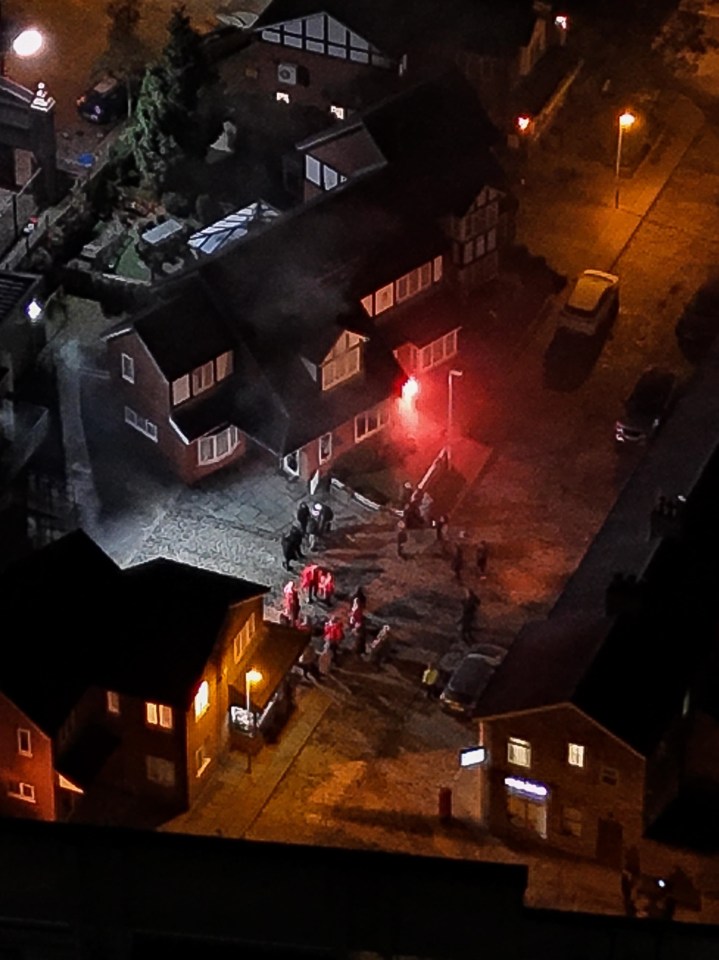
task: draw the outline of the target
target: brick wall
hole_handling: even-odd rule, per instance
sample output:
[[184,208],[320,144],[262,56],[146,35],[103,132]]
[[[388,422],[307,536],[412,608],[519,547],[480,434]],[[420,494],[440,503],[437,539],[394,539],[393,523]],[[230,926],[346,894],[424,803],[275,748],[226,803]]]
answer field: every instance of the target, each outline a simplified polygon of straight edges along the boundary
[[[622,826],[624,844],[635,842],[641,834],[644,797],[644,760],[573,707],[568,705],[535,711],[485,722],[482,727],[489,758],[485,774],[485,813],[490,831],[499,835],[513,834],[538,840],[537,835],[510,822],[507,802],[508,792],[503,780],[508,776],[528,780],[547,787],[547,835],[545,843],[582,856],[595,858],[600,820],[614,821]],[[531,767],[523,767],[507,762],[507,744],[510,736],[531,743]],[[581,811],[581,833],[577,837],[569,831],[564,820],[564,808]],[[570,743],[584,746],[584,767],[568,764],[568,747]],[[609,771],[616,772],[616,784],[604,782]]]
[[[0,815],[49,820],[55,819],[55,793],[52,745],[50,739],[10,701],[0,694]],[[30,747],[32,756],[24,756],[19,753],[17,732],[19,728],[30,731]],[[9,795],[11,791],[15,794],[18,781],[28,784],[34,788],[34,802]]]

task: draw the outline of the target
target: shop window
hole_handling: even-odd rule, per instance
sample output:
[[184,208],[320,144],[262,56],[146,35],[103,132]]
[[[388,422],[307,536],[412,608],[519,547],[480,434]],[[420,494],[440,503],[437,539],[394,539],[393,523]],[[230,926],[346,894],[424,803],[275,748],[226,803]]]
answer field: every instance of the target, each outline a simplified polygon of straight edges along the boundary
[[561,829],[564,834],[570,835],[576,837],[580,837],[582,833],[582,813],[580,809],[564,806],[562,810],[561,825]]
[[135,380],[135,371],[133,358],[123,352],[121,355],[121,368],[122,378],[128,382],[134,384]]
[[14,798],[22,800],[29,803],[36,803],[35,786],[26,782],[11,780],[8,784],[8,795]]
[[190,378],[187,374],[173,381],[172,386],[172,399],[173,405],[178,405],[187,400],[191,396],[190,387]]
[[216,375],[216,380],[219,382],[231,374],[233,370],[233,355],[232,351],[227,351],[217,357],[215,361]]
[[145,759],[146,763],[146,776],[149,781],[158,784],[162,786],[171,787],[175,785],[176,779],[175,765],[172,761],[162,758],[147,755]]
[[614,768],[603,766],[601,770],[600,777],[602,783],[607,785],[616,786],[619,778],[618,771]]
[[569,743],[568,748],[567,761],[569,765],[580,767],[584,767],[585,763],[585,749],[583,745],[573,743]]
[[17,750],[19,755],[27,757],[32,757],[32,753],[31,730],[24,728],[18,728],[17,733]]
[[195,720],[197,720],[205,714],[209,708],[209,684],[205,679],[200,685],[194,699],[194,706]]
[[166,730],[172,730],[173,726],[173,718],[172,709],[168,706],[150,702],[146,702],[146,721],[149,726],[158,726]]
[[530,742],[510,737],[507,746],[507,759],[509,763],[527,768],[531,766],[531,747]]
[[332,433],[331,432],[321,436],[318,442],[319,452],[319,463],[322,464],[326,463],[332,457]]
[[106,704],[107,712],[114,715],[120,715],[120,701],[118,693],[111,691],[106,691]]

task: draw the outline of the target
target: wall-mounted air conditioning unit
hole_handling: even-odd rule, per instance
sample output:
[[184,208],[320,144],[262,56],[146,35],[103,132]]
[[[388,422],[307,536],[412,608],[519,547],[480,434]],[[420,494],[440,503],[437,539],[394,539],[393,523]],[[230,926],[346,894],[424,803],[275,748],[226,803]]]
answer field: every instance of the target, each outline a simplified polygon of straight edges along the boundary
[[278,64],[277,73],[277,77],[279,82],[289,85],[296,85],[298,81],[298,74],[297,65],[285,63]]

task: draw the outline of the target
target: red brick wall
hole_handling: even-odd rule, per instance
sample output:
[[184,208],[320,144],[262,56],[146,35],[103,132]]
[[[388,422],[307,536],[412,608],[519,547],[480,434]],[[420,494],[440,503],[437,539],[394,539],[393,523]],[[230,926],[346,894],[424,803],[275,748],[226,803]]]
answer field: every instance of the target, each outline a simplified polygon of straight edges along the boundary
[[[52,743],[49,738],[10,701],[0,694],[0,815],[47,820],[56,819],[55,800],[55,784]],[[8,794],[11,780],[33,785],[35,792],[35,803],[13,797]],[[28,757],[18,754],[17,728],[30,730],[32,756]]]
[[[300,478],[308,482],[318,468],[324,475],[330,470],[334,462],[341,456],[357,445],[355,441],[355,417],[332,430],[332,455],[327,461],[320,465],[319,460],[319,438],[312,441],[300,450]],[[389,422],[383,429],[359,441],[360,444],[371,443],[375,440],[386,436],[389,429],[394,411],[394,402],[391,398],[385,401],[389,412]]]
[[[644,797],[644,760],[571,706],[561,706],[485,722],[482,727],[489,758],[485,771],[485,810],[490,831],[498,835],[515,835],[539,839],[534,835],[510,823],[507,814],[507,796],[504,777],[511,776],[541,783],[549,789],[547,808],[547,844],[582,856],[595,857],[599,819],[613,819],[622,825],[625,844],[635,842],[641,834]],[[507,762],[507,742],[510,736],[531,743],[531,768],[526,768]],[[582,810],[582,832],[580,837],[569,835],[562,828],[562,810],[564,806]],[[583,768],[569,765],[566,759],[569,742],[585,746],[585,764]],[[602,767],[614,768],[619,776],[614,787],[603,783],[601,777]]]

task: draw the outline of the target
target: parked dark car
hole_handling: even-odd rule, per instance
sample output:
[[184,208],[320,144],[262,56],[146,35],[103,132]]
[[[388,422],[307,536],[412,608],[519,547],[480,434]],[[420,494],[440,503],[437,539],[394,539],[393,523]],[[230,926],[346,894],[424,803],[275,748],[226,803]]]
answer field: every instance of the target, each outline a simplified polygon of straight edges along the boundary
[[714,279],[700,288],[685,309],[676,326],[675,330],[679,348],[687,359],[696,362],[705,356],[719,333],[719,279]]
[[474,716],[479,700],[487,685],[493,672],[493,666],[483,655],[476,653],[470,653],[461,661],[452,674],[445,688],[440,697],[440,705],[447,712],[456,716],[469,719]]
[[100,125],[111,123],[123,118],[127,115],[128,103],[128,92],[126,84],[114,76],[106,76],[99,80],[77,100],[77,107],[79,115],[84,119]]
[[646,442],[653,437],[670,412],[676,395],[677,379],[673,372],[657,367],[652,367],[643,372],[624,404],[624,414],[615,424],[615,437],[618,444]]

